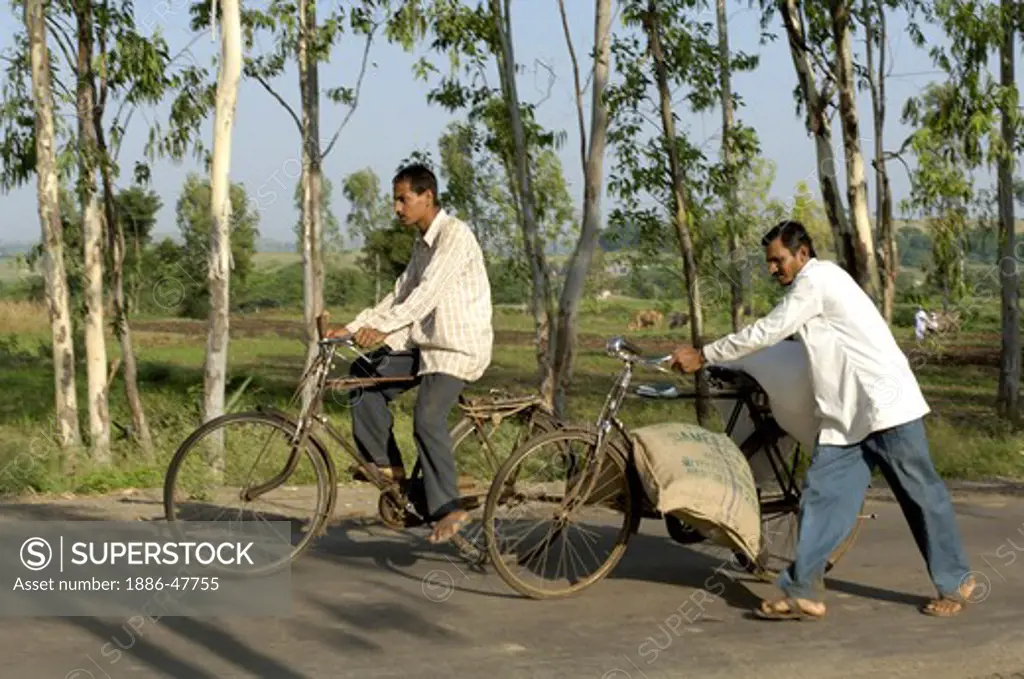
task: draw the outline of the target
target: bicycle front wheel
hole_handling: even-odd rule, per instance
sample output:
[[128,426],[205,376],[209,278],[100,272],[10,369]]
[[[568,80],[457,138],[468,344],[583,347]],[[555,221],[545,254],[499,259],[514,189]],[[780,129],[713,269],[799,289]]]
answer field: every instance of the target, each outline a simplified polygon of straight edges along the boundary
[[609,441],[598,450],[596,433],[585,429],[559,429],[530,439],[507,459],[494,478],[486,500],[483,520],[489,558],[502,579],[516,591],[534,599],[559,598],[579,593],[611,572],[624,554],[630,536],[637,530],[640,519],[639,505],[642,492],[628,464],[628,453]]
[[335,489],[323,451],[307,436],[297,446],[296,424],[282,417],[260,412],[245,412],[221,416],[204,423],[182,443],[171,460],[164,484],[164,502],[166,518],[179,533],[189,531],[188,522],[250,522],[287,521],[290,527],[289,534],[280,536],[291,541],[289,554],[244,574],[257,575],[273,572],[285,566],[307,548],[328,517]]

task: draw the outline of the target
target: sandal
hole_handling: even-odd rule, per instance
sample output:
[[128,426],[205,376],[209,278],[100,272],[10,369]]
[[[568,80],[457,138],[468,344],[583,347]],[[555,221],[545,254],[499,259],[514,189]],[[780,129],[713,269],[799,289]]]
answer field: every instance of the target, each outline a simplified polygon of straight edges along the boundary
[[[386,480],[402,484],[405,480],[405,470],[401,467],[375,467],[375,465],[368,465],[376,468],[376,471],[382,475]],[[347,471],[351,474],[354,481],[358,481],[372,483],[372,479],[367,476],[359,465],[353,464],[348,467]]]
[[[953,617],[962,612],[967,603],[967,599],[956,596],[947,595],[930,601],[919,609],[922,614],[937,617]],[[952,607],[945,607],[952,604]]]
[[[766,600],[761,602],[760,607],[754,610],[754,615],[760,619],[771,620],[780,620],[815,621],[820,620],[825,617],[825,613],[817,614],[809,612],[800,607],[795,598],[786,598],[771,602]],[[780,610],[778,604],[785,604],[786,610]]]
[[434,544],[446,543],[458,534],[465,525],[470,522],[471,518],[468,513],[455,510],[445,515],[436,525],[434,530],[428,538],[428,541]]
[[[955,593],[943,595],[930,601],[919,609],[922,614],[937,617],[953,617],[961,613],[970,601],[970,597],[977,585],[976,581],[972,578],[964,584]],[[964,585],[968,585],[966,593],[962,590]]]

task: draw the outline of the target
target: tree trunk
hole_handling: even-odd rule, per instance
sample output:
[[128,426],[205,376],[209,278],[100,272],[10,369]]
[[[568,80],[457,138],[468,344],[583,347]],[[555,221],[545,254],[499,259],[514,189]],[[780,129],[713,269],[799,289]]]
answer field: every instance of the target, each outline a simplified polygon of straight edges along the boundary
[[[656,0],[650,0],[644,23],[654,64],[657,84],[659,92],[661,118],[664,135],[663,142],[668,156],[674,201],[674,225],[682,256],[687,287],[691,325],[691,336],[693,347],[698,348],[703,347],[703,325],[701,301],[700,282],[689,225],[689,214],[681,165],[676,144],[676,136],[668,78],[660,41],[660,27]],[[710,413],[706,377],[702,371],[696,375],[698,395],[696,401],[698,424],[706,425]]]
[[[872,0],[863,0],[863,15],[866,37],[866,67],[872,104],[874,139],[874,158],[876,205],[875,234],[878,245],[877,260],[883,289],[882,312],[887,323],[891,326],[895,292],[895,280],[898,264],[894,256],[894,244],[891,232],[892,220],[891,189],[888,178],[883,141],[885,110],[885,61],[886,51],[885,8],[881,2],[876,2],[879,22],[878,35],[874,26]],[[874,49],[877,41],[879,60],[877,71],[874,65]]]
[[779,7],[786,30],[792,58],[806,111],[805,124],[807,130],[814,138],[818,170],[817,174],[825,209],[833,234],[836,258],[851,274],[855,269],[853,239],[848,220],[841,201],[836,178],[836,164],[831,141],[831,124],[826,114],[829,98],[824,90],[819,92],[809,56],[806,49],[806,37],[798,0],[780,0]]
[[[1002,336],[1000,370],[997,400],[999,412],[1015,427],[1019,424],[1019,398],[1021,367],[1019,291],[1019,274],[1015,248],[1016,244],[1013,187],[1013,175],[1015,139],[1014,121],[1018,113],[1011,108],[1018,102],[1004,99],[1001,114],[1001,127],[1004,150],[998,164],[998,193],[1001,245],[1000,259],[1001,277],[1001,304]],[[1003,88],[1015,88],[1014,26],[1010,18],[1013,3],[1008,0],[1001,0],[1003,36],[1000,52],[1000,81]]]
[[[138,373],[128,318],[128,309],[125,297],[125,279],[124,275],[125,241],[123,225],[118,217],[111,168],[111,160],[106,142],[103,121],[106,99],[106,69],[102,68],[100,75],[100,94],[94,110],[93,120],[95,129],[103,188],[103,200],[107,231],[110,278],[110,290],[114,319],[114,332],[120,344],[124,387],[132,418],[132,435],[142,448],[145,463],[153,463],[155,459],[152,438],[145,415],[138,386]],[[101,32],[99,36],[99,56],[102,63],[106,64],[107,54],[105,35]],[[138,248],[138,239],[136,233],[136,248]],[[137,259],[141,254],[136,249]]]
[[109,159],[102,124],[102,104],[96,108],[95,124],[98,146],[100,151],[104,206],[107,228],[111,296],[114,319],[114,332],[120,344],[124,386],[131,413],[133,436],[142,448],[145,462],[150,463],[155,461],[152,438],[145,415],[138,385],[138,372],[129,323],[124,287],[125,240],[123,226],[118,216],[115,202],[113,181],[108,163]]
[[499,41],[498,69],[503,93],[507,105],[515,152],[515,173],[519,190],[525,253],[531,268],[532,288],[531,306],[534,317],[537,337],[537,359],[540,372],[540,394],[549,406],[554,407],[554,378],[550,346],[551,320],[556,318],[544,250],[536,218],[536,203],[530,175],[528,150],[524,128],[520,113],[515,74],[515,62],[509,13],[509,0],[505,0],[503,11],[500,0],[489,0],[491,11]]
[[93,112],[97,103],[93,70],[93,28],[91,0],[76,0],[74,6],[77,28],[77,64],[76,68],[79,178],[78,189],[83,216],[85,334],[91,450],[93,462],[102,465],[110,464],[110,428],[106,350],[104,328],[102,249],[103,222],[96,182],[96,170],[98,151]]
[[60,444],[66,451],[66,472],[73,474],[77,460],[75,449],[82,443],[77,416],[77,402],[75,376],[75,362],[68,287],[63,256],[63,237],[59,206],[59,189],[56,158],[50,66],[43,0],[25,0],[25,23],[29,41],[35,121],[37,167],[38,207],[44,247],[44,279],[51,330],[55,394],[55,418]]
[[852,55],[851,16],[850,5],[852,0],[830,0],[833,36],[836,49],[836,78],[839,90],[839,109],[843,135],[847,181],[847,193],[853,229],[854,241],[853,263],[855,268],[851,273],[860,285],[873,300],[879,302],[878,269],[867,200],[867,189],[860,140]]
[[128,318],[124,290],[124,267],[125,243],[123,227],[116,213],[113,183],[108,169],[104,168],[103,173],[104,197],[105,209],[108,227],[108,245],[110,256],[111,278],[111,291],[114,319],[114,332],[120,344],[125,394],[131,411],[133,436],[142,448],[145,462],[150,463],[155,461],[153,442],[146,418],[138,385],[138,370]]
[[[211,198],[212,224],[207,273],[210,296],[209,326],[204,371],[204,422],[223,414],[226,382],[229,336],[230,228],[232,206],[230,199],[230,167],[232,144],[232,132],[241,68],[241,37],[239,0],[220,0],[222,8],[221,58],[217,84],[211,176]],[[222,439],[210,439],[215,451],[210,467],[218,479],[224,470]]]
[[[324,272],[322,254],[322,228],[321,209],[322,175],[319,126],[318,58],[311,44],[316,41],[316,0],[302,0],[299,4],[299,25],[298,54],[302,119],[302,245],[304,280],[304,321],[307,344],[306,368],[310,366],[318,354],[316,320],[323,310]],[[302,395],[303,408],[310,404],[315,385],[309,380]]]
[[731,88],[731,71],[726,4],[725,0],[717,0],[717,18],[718,46],[720,63],[720,93],[723,125],[722,130],[722,159],[725,170],[726,183],[725,216],[729,255],[729,276],[731,292],[731,319],[733,331],[737,331],[742,327],[744,308],[744,289],[743,273],[746,268],[746,256],[742,247],[738,224],[736,218],[738,202],[737,197],[737,180],[734,169],[733,110],[733,98]]
[[555,381],[554,408],[557,416],[565,417],[568,387],[571,382],[576,340],[576,324],[580,303],[591,266],[600,229],[601,211],[601,194],[608,122],[608,113],[603,98],[610,72],[611,0],[595,0],[594,55],[591,126],[588,151],[583,109],[583,96],[580,84],[579,69],[565,17],[564,0],[559,0],[567,43],[573,65],[578,117],[581,137],[581,159],[584,175],[584,195],[581,233],[570,262],[560,297],[555,339],[553,350]]

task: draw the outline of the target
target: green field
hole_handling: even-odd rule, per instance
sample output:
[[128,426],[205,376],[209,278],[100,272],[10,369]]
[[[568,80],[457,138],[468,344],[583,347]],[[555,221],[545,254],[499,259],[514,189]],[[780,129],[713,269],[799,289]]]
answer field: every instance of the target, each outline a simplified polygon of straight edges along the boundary
[[22,280],[30,274],[27,266],[18,263],[17,259],[13,257],[6,257],[0,257],[0,284],[14,283]]
[[[296,252],[257,252],[253,254],[253,263],[257,268],[268,269],[273,269],[302,263],[301,253]],[[359,255],[358,251],[345,251],[331,257],[336,265],[354,267]]]
[[[168,458],[186,435],[200,423],[205,322],[198,320],[141,316],[133,321],[143,397],[160,456],[155,467],[139,464],[138,450],[114,428],[116,464],[113,469],[90,469],[87,463],[73,479],[59,472],[59,453],[53,438],[53,377],[45,309],[37,304],[0,300],[0,365],[7,382],[0,398],[0,492],[90,492],[122,487],[160,486]],[[931,344],[915,360],[918,376],[934,413],[927,421],[936,464],[946,477],[972,479],[1024,477],[1024,436],[1010,434],[994,415],[994,396],[998,373],[998,308],[992,303],[972,326],[957,335]],[[291,398],[304,359],[298,309],[233,315],[231,325],[229,399],[244,384],[236,409],[268,402],[284,405]],[[571,419],[588,422],[596,416],[619,365],[602,351],[609,336],[626,333],[626,327],[636,310],[657,306],[647,301],[614,298],[606,302],[587,300],[580,323],[579,352],[570,399]],[[475,394],[495,386],[525,392],[534,388],[535,361],[530,315],[514,307],[496,307],[497,342],[493,363],[483,379],[469,388]],[[693,409],[689,402],[628,401],[623,419],[632,426],[667,420],[695,421]],[[631,337],[651,352],[665,352],[687,340],[688,328],[675,331],[654,330],[631,333]],[[407,456],[412,460],[411,416],[414,394],[406,394],[395,403],[398,438]],[[131,423],[119,374],[111,387],[111,418],[122,427]],[[80,417],[84,434],[88,430],[85,391],[84,343],[76,343]],[[897,336],[909,351],[914,343],[908,321],[913,309],[906,305],[899,310]],[[717,337],[728,329],[724,313],[712,314],[708,316],[708,337]],[[348,431],[348,411],[341,406],[328,409],[337,426]],[[333,320],[347,321],[358,308],[331,308]],[[261,256],[261,267],[288,262],[286,254],[275,257]],[[112,361],[119,351],[112,336],[107,346]],[[663,380],[662,375],[641,376],[637,379]]]

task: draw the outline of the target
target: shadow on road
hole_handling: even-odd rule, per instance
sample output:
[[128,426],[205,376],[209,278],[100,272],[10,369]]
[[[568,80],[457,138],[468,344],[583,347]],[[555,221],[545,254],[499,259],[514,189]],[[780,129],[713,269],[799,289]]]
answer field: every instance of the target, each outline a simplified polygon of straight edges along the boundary
[[873,599],[878,601],[919,606],[927,601],[926,597],[884,589],[847,581],[826,578],[825,582],[827,590],[831,592],[839,592],[867,599]]

